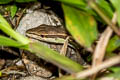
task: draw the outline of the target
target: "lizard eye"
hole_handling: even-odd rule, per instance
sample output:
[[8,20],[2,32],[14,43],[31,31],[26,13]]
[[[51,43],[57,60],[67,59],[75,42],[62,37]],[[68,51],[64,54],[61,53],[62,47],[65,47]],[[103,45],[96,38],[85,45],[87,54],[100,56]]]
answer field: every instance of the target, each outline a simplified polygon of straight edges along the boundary
[[39,35],[42,37],[44,37],[44,35]]

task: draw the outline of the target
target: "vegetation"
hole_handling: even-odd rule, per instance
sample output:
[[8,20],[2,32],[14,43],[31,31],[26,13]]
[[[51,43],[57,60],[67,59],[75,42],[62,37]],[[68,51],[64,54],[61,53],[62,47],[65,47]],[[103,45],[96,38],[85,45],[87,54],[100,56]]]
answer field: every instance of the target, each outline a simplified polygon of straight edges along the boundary
[[[57,3],[61,3],[62,8],[64,13],[65,23],[67,29],[79,45],[80,44],[83,48],[92,49],[91,53],[91,62],[92,64],[90,69],[83,69],[83,66],[63,56],[58,54],[58,52],[56,52],[46,47],[41,44],[38,44],[34,42],[31,43],[27,38],[14,31],[6,20],[0,14],[0,30],[1,30],[9,36],[13,38],[14,39],[0,35],[0,46],[7,46],[14,47],[27,50],[32,52],[36,54],[39,57],[51,62],[52,63],[71,73],[71,74],[66,76],[66,75],[61,77],[55,80],[78,80],[82,79],[89,80],[87,76],[91,76],[91,78],[95,79],[95,76],[98,72],[105,68],[108,68],[109,73],[106,74],[96,78],[102,80],[103,77],[112,78],[115,80],[119,80],[120,68],[119,66],[115,67],[110,67],[120,63],[120,57],[119,53],[120,39],[119,40],[120,34],[120,28],[119,30],[120,22],[120,5],[119,7],[120,0],[108,0],[110,1],[102,0],[55,0]],[[28,2],[35,1],[37,0],[0,0],[0,4],[18,3],[22,4]],[[12,19],[15,15],[18,8],[17,8],[16,4],[13,4],[10,8],[11,15]],[[105,30],[101,30],[101,25],[104,25]],[[39,53],[41,52],[45,53],[43,54]],[[93,44],[95,48],[92,47]],[[49,1],[53,1],[54,0],[49,0]],[[94,42],[97,41],[98,39],[98,42]],[[106,59],[105,61],[103,60]]]

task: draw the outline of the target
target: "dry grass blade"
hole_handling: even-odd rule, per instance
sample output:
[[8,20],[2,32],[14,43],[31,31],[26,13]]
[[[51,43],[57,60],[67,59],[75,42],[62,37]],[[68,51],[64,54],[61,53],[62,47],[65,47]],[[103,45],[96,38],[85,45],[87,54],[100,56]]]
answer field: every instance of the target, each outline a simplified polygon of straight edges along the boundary
[[75,77],[76,75],[76,79],[79,79],[87,77],[101,70],[102,69],[107,68],[116,64],[120,63],[120,55],[118,56],[117,56],[105,61],[101,64],[97,65],[97,66],[90,69],[85,70],[76,74]]
[[[92,67],[94,67],[99,64],[101,64],[104,58],[105,53],[107,45],[112,34],[113,30],[109,27],[106,28],[106,29],[102,34],[99,40],[93,55],[93,58]],[[117,17],[116,13],[115,13],[112,20],[112,21],[115,25],[117,21]],[[96,75],[95,73],[92,77],[93,80],[94,80],[94,79]]]
[[66,39],[60,52],[60,54],[65,56],[66,54],[68,43],[68,41],[69,37],[66,38]]
[[56,80],[76,80],[83,79],[96,73],[101,70],[112,66],[120,63],[120,55],[118,56],[116,56],[109,59],[105,61],[101,64],[100,64],[95,67],[90,68],[80,72],[73,74],[69,76],[63,76],[59,78],[55,79]]
[[[69,37],[69,35],[66,39],[60,52],[61,55],[65,56],[67,51],[68,41]],[[60,68],[59,71],[59,77],[63,76],[62,75]]]

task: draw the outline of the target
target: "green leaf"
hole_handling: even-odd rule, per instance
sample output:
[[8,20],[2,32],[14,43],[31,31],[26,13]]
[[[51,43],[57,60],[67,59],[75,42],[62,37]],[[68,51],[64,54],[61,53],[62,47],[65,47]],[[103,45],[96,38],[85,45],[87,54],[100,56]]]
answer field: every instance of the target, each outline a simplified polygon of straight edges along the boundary
[[[96,0],[96,2],[98,5],[107,16],[112,19],[113,13],[112,9],[111,8],[109,3],[105,0]],[[103,5],[104,5],[104,6],[103,7]]]
[[114,80],[120,80],[120,71],[117,72],[109,74],[110,77],[114,77]]
[[113,73],[110,73],[108,76],[116,78],[114,79],[116,80],[120,80],[120,67],[112,67],[108,69],[113,71]]
[[0,46],[10,46],[14,47],[23,46],[22,44],[16,41],[6,37],[0,35]]
[[6,4],[14,0],[0,0],[0,4]]
[[116,72],[120,71],[120,67],[112,67],[108,68],[108,69],[114,72]]
[[[74,0],[76,1],[70,0],[54,0],[57,1],[70,5],[69,6],[77,8],[86,12],[87,13],[91,14],[92,15],[98,20],[101,22],[103,22],[103,21],[97,13],[96,15],[96,12],[92,10],[88,4],[89,4],[89,0],[84,1],[86,0]],[[113,14],[113,12],[109,4],[106,0],[96,0],[97,5],[98,5],[105,14],[110,18],[112,18]],[[104,6],[103,7],[103,5],[104,5]]]
[[70,0],[53,0],[56,1],[63,2],[61,3],[67,4],[72,7],[75,7],[81,10],[86,11],[86,12],[91,14],[95,16],[97,16],[97,14],[90,8],[85,0],[74,0],[76,1]]
[[[7,21],[0,15],[0,24],[8,27],[8,28],[12,28],[11,27]],[[0,28],[1,28],[1,27],[0,26]]]
[[92,16],[90,14],[80,11],[79,10],[69,6],[63,4],[62,6],[64,11],[65,16],[66,26],[68,30],[77,42],[81,44],[81,45],[86,47],[90,47],[93,42],[93,41],[97,39],[97,34],[98,34],[96,26],[97,26],[96,22]]
[[[74,79],[76,78],[71,75],[67,76],[63,76],[55,79],[56,80],[78,80],[78,79]],[[79,79],[81,80],[82,80],[84,79]]]
[[0,15],[0,29],[8,35],[12,37],[23,44],[24,45],[28,44],[30,41],[29,40],[18,33],[14,31],[4,18]]
[[20,3],[29,2],[38,1],[36,0],[15,0],[15,1]]
[[58,1],[64,3],[64,4],[68,4],[69,6],[78,8],[79,9],[87,12],[95,16],[97,16],[97,14],[90,8],[85,0],[74,0],[76,1],[70,0],[55,0],[53,1]]
[[29,2],[38,1],[36,0],[0,0],[0,4],[6,4],[12,1],[19,2],[20,3]]
[[57,1],[61,1],[59,2],[70,4],[76,6],[80,6],[85,7],[87,5],[85,1],[86,0],[74,0],[76,1],[70,0],[54,0]]
[[120,1],[120,0],[110,0],[114,7],[115,7],[117,14],[117,18],[119,26],[120,26],[120,3],[119,5]]
[[110,40],[107,47],[106,52],[109,53],[110,53],[116,49],[120,46],[120,40],[118,36],[114,36],[114,38],[113,36],[111,40],[110,38]]
[[15,15],[17,11],[17,6],[16,5],[12,5],[10,8],[11,17],[13,18]]
[[2,76],[2,72],[0,70],[0,78]]
[[59,54],[58,52],[54,51],[51,49],[37,42],[33,42],[35,43],[30,43],[29,46],[30,47],[29,50],[35,54],[37,56],[50,62],[54,64],[67,71],[68,72],[73,73],[81,71],[83,68],[81,65],[71,60],[64,56]]
[[118,54],[111,52],[107,52],[105,55],[106,60],[108,58],[109,58],[113,57],[118,55]]

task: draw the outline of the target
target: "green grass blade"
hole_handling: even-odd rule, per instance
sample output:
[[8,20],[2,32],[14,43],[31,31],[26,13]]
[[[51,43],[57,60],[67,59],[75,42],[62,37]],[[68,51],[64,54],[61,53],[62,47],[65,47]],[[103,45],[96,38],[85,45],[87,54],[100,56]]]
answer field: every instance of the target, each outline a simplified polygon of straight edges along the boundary
[[14,0],[17,2],[22,3],[29,2],[38,1],[36,0]]
[[17,11],[17,7],[14,3],[14,5],[11,5],[10,9],[11,17],[13,18],[15,15]]
[[120,47],[120,40],[118,36],[115,36],[111,38],[108,44],[106,51],[108,53],[110,53],[119,47]]
[[12,37],[23,44],[24,45],[28,44],[29,42],[30,41],[26,38],[22,36],[18,33],[14,31],[5,19],[0,15],[0,29],[8,35]]
[[0,36],[0,46],[10,46],[15,47],[22,46],[22,44],[16,41],[6,37],[2,36]]
[[14,0],[0,0],[0,4],[6,4]]
[[120,0],[110,0],[114,7],[117,13],[117,18],[119,26],[120,26]]
[[[112,19],[113,13],[112,8],[111,8],[109,3],[105,0],[96,0],[97,5],[98,5],[105,14],[111,19]],[[103,5],[104,5],[104,6],[103,7]]]
[[54,64],[67,71],[68,72],[72,73],[81,71],[83,68],[82,66],[71,60],[66,57],[59,54],[58,52],[54,51],[47,47],[42,45],[43,44],[37,43],[31,43],[29,46],[30,51],[35,53],[36,56],[37,54],[37,56],[42,58]]

